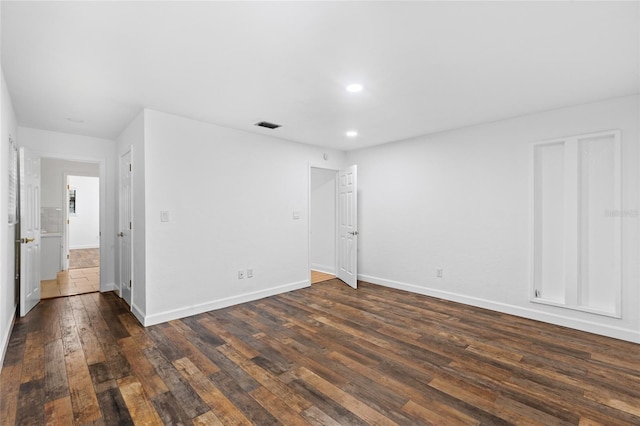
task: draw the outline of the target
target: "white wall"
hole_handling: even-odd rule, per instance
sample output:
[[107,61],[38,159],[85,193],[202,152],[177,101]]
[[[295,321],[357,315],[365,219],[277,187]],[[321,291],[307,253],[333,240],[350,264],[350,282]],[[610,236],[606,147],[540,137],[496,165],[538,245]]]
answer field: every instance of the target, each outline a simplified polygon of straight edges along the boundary
[[[125,294],[129,289],[121,288],[121,297],[131,301],[132,312],[143,324],[146,313],[146,274],[145,199],[145,152],[144,148],[145,136],[145,113],[143,109],[138,115],[127,127],[118,138],[117,155],[118,169],[117,178],[114,184],[116,189],[116,204],[115,209],[116,217],[119,217],[119,192],[120,160],[128,151],[132,151],[131,163],[132,167],[132,220],[131,243],[133,247],[132,254],[132,295]],[[120,284],[120,247],[116,244],[116,276],[118,287]]]
[[[154,111],[146,110],[145,125],[146,285],[146,311],[145,324],[152,324],[294,289],[309,285],[308,229],[309,165],[339,168],[343,165],[344,154],[222,127]],[[253,267],[254,278],[238,280],[237,272]],[[169,222],[160,222],[160,211],[169,211]],[[299,219],[293,220],[293,212],[299,212]],[[325,152],[329,154],[329,161],[322,160]]]
[[41,206],[55,208],[67,208],[65,197],[65,175],[86,176],[99,177],[100,169],[99,163],[91,163],[65,160],[54,158],[42,158],[41,163]]
[[82,176],[68,176],[69,187],[76,190],[75,214],[69,216],[69,249],[99,248],[99,178]]
[[25,146],[38,153],[43,157],[69,160],[73,161],[98,163],[100,170],[100,227],[102,234],[100,241],[100,256],[101,260],[100,281],[100,291],[110,291],[115,289],[114,245],[116,236],[115,219],[116,167],[116,145],[115,141],[84,136],[61,133],[23,127],[18,127],[18,137],[21,146]]
[[335,262],[336,258],[336,213],[335,209],[336,197],[336,171],[317,168],[311,168],[311,212],[310,216],[311,242],[310,246],[311,268],[315,270],[332,274],[336,274]]
[[[357,163],[359,172],[359,273],[362,280],[444,298],[633,341],[640,342],[640,283],[639,216],[624,216],[622,250],[623,262],[622,319],[613,318],[529,302],[530,198],[529,187],[530,181],[529,158],[531,142],[610,129],[622,129],[622,209],[638,213],[640,188],[639,184],[638,97],[632,96],[531,115],[437,134],[348,153],[349,163]],[[435,268],[444,268],[444,278],[436,278]]]
[[15,246],[14,242],[16,229],[15,225],[8,226],[8,211],[6,201],[9,197],[8,192],[9,136],[18,144],[16,119],[8,89],[5,81],[4,74],[0,72],[1,80],[0,91],[0,196],[3,201],[0,205],[0,315],[0,366],[3,361],[11,331],[17,305],[16,300],[18,294],[15,285]]

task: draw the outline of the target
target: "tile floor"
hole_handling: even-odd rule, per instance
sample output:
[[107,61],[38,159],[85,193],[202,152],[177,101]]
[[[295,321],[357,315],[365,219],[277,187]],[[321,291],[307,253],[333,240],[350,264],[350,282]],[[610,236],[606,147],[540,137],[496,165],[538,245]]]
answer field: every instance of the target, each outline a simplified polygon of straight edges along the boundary
[[74,249],[69,251],[69,269],[79,269],[96,267],[100,266],[99,248],[95,248],[91,249]]
[[57,280],[47,280],[41,281],[41,298],[43,299],[81,294],[86,293],[99,291],[100,279],[100,267],[91,267],[93,268],[75,269],[58,272]]

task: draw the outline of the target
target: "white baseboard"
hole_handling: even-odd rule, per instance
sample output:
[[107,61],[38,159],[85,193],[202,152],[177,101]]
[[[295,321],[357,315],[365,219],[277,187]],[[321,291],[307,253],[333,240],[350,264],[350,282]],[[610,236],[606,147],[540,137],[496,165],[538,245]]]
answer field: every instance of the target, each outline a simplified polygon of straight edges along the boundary
[[101,283],[100,288],[100,292],[104,292],[115,291],[117,290],[115,283],[109,283],[102,285]]
[[143,326],[151,325],[153,324],[145,324],[145,315],[143,311],[134,303],[132,303],[131,310],[133,314]]
[[561,315],[488,300],[439,290],[366,275],[358,275],[358,279],[367,282],[388,287],[469,305],[504,313],[574,329],[640,344],[640,331],[631,329],[602,324],[586,320],[573,318]]
[[258,291],[230,297],[223,299],[211,301],[196,305],[159,313],[146,316],[140,311],[134,305],[132,311],[136,317],[145,327],[206,312],[248,302],[310,286],[310,282],[307,280],[297,282],[274,287]]
[[14,308],[12,319],[7,330],[2,330],[2,340],[1,347],[2,351],[0,354],[0,368],[4,364],[4,360],[8,346],[10,338],[15,322],[17,305],[15,309]]
[[311,265],[311,269],[315,271],[329,274],[334,275],[336,275],[335,267],[333,267],[329,265],[325,265],[312,263]]

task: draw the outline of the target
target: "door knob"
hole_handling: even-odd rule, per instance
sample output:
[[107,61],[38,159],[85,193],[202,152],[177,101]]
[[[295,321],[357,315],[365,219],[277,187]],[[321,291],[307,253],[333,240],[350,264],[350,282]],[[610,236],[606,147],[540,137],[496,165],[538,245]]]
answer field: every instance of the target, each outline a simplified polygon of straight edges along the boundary
[[122,231],[116,235],[119,237],[124,237],[124,233]]
[[36,241],[35,240],[35,238],[29,238],[27,237],[22,240],[23,243],[28,244],[30,242]]
[[353,232],[350,232],[348,233],[355,236],[358,235],[358,231],[351,231]]

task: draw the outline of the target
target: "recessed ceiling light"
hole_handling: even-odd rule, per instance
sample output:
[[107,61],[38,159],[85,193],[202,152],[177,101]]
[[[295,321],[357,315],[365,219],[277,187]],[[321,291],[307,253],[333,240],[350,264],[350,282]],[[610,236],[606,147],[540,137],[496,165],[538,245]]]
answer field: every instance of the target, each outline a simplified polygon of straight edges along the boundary
[[358,134],[358,132],[354,130],[351,130],[346,132],[346,136],[351,137],[356,137]]
[[346,90],[353,93],[359,92],[363,90],[363,86],[360,84],[355,83],[347,86],[346,85]]

